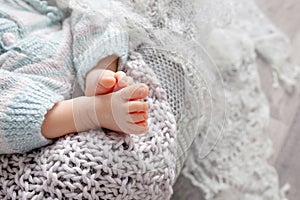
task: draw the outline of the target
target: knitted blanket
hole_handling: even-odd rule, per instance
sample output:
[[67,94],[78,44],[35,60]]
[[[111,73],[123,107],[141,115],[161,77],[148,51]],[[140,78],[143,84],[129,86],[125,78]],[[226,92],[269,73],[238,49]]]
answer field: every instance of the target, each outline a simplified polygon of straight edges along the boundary
[[149,119],[151,126],[147,134],[141,135],[128,135],[110,132],[96,131],[70,135],[58,140],[54,144],[27,154],[5,155],[0,156],[0,199],[98,199],[168,199],[172,192],[172,185],[175,179],[175,151],[176,121],[166,98],[166,94],[161,87],[152,70],[147,66],[138,53],[132,54],[125,70],[134,80],[148,84],[150,91],[148,101],[150,106]]

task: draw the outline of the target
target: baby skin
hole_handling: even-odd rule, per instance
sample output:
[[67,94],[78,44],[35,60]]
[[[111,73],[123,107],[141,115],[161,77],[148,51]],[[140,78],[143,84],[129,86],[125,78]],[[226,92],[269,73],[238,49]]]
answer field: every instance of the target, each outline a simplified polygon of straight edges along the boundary
[[104,128],[119,132],[130,134],[140,134],[146,132],[149,128],[147,123],[148,113],[148,103],[143,101],[148,95],[149,88],[144,84],[135,84],[132,78],[127,76],[124,72],[115,72],[117,68],[118,60],[116,56],[110,56],[102,60],[86,75],[86,83],[85,96],[63,101],[56,103],[52,109],[46,114],[42,127],[42,134],[49,139],[60,137],[67,134],[100,128]]

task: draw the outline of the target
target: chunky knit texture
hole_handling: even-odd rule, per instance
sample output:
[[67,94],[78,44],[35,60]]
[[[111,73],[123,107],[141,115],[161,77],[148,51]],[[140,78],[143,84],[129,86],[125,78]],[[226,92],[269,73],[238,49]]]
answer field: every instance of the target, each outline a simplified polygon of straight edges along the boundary
[[0,101],[0,154],[7,153],[22,153],[48,144],[52,142],[41,135],[41,125],[48,110],[52,108],[55,103],[62,100],[71,98],[74,80],[78,82],[79,86],[84,90],[85,77],[88,71],[94,67],[99,60],[109,55],[115,54],[120,57],[120,66],[124,63],[127,54],[128,46],[127,34],[115,24],[104,17],[89,15],[74,11],[70,16],[65,16],[63,12],[55,7],[48,6],[46,2],[37,0],[19,1],[10,1],[0,0],[0,84],[1,88]]

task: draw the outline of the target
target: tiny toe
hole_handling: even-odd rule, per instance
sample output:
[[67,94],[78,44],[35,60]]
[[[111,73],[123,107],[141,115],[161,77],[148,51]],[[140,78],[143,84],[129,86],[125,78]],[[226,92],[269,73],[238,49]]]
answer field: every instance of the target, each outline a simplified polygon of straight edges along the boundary
[[142,121],[137,123],[134,123],[139,126],[146,127],[148,126],[148,124],[147,120]]
[[101,80],[103,77],[110,77],[115,78],[115,75],[116,73],[110,70],[103,70],[102,74],[100,76]]
[[114,87],[116,83],[116,79],[113,77],[108,76],[106,77],[102,77],[102,78],[99,83],[100,83],[101,86],[106,88],[110,88]]
[[132,78],[127,76],[125,77],[123,77],[118,83],[118,87],[122,88],[132,85],[134,83]]
[[122,98],[125,100],[132,100],[143,99],[147,97],[149,92],[149,89],[147,85],[143,84],[135,84],[125,88],[124,87],[121,93]]
[[142,112],[140,113],[135,113],[129,114],[129,119],[128,119],[130,123],[137,123],[147,120],[148,116],[148,113],[146,112]]
[[96,94],[104,94],[112,91],[116,83],[116,78],[114,77],[115,73],[109,70],[105,70],[99,77],[96,90]]
[[115,73],[115,77],[117,80],[118,81],[119,81],[124,77],[126,76],[125,72],[121,71],[119,71]]
[[135,124],[131,124],[130,128],[130,132],[134,134],[141,134],[147,132],[149,129],[148,123],[146,120]]
[[129,113],[140,112],[146,112],[148,110],[149,106],[147,102],[135,101],[132,101],[128,102],[128,111]]

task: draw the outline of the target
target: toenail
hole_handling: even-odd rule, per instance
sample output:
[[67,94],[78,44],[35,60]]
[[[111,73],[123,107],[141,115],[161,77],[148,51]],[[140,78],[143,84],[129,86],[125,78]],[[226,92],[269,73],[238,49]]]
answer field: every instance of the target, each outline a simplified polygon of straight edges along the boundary
[[144,108],[146,109],[144,110],[148,110],[149,108],[149,107],[148,103],[146,103]]
[[145,91],[145,87],[141,87],[139,90],[139,93],[140,95],[144,93]]

